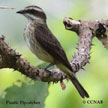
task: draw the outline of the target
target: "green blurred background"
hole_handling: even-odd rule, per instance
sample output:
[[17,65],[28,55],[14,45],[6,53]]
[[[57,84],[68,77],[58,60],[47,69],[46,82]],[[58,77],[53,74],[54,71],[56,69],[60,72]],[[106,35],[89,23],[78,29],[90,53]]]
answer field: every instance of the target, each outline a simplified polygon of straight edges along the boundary
[[[65,30],[64,26],[62,22],[64,17],[71,17],[76,20],[80,19],[85,20],[107,19],[108,15],[108,1],[106,0],[52,0],[23,0],[25,1],[19,0],[0,0],[0,5],[3,6],[11,6],[16,8],[17,9],[13,10],[0,9],[0,35],[5,35],[6,37],[6,42],[13,48],[17,51],[21,53],[23,57],[27,59],[30,63],[36,66],[46,65],[47,64],[42,61],[41,61],[34,56],[27,47],[23,37],[24,28],[27,21],[23,16],[16,14],[16,11],[22,9],[26,6],[31,5],[35,5],[39,6],[44,9],[47,15],[48,23],[49,27],[56,36],[57,38],[61,43],[66,52],[69,59],[70,60],[72,60],[72,55],[78,51],[74,48],[77,47],[78,38],[76,34],[73,32]],[[108,52],[96,38],[94,38],[92,42],[96,45],[92,47],[91,54],[90,64],[85,65],[85,71],[81,70],[77,73],[77,77],[88,92],[90,96],[90,98],[85,100],[103,100],[103,104],[83,104],[83,100],[79,95],[73,85],[69,82],[65,81],[66,85],[66,90],[63,91],[60,86],[60,83],[54,84],[50,84],[48,89],[49,93],[45,101],[45,108],[99,108],[107,108],[108,104],[108,71]],[[1,69],[0,72],[0,94],[2,97],[5,93],[4,90],[14,84],[16,85],[20,85],[21,82],[27,83],[31,83],[32,81],[28,78],[18,72],[13,72],[13,70],[11,69]],[[19,80],[21,80],[21,81],[19,84]]]

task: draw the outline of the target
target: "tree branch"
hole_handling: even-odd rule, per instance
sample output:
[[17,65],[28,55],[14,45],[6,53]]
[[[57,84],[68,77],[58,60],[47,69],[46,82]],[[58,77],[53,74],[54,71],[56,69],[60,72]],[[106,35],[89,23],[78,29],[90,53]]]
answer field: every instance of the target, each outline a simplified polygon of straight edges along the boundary
[[[108,42],[107,44],[106,38],[102,39],[104,38],[102,37],[106,37],[106,33],[108,33],[108,20],[94,21],[77,21],[73,20],[70,18],[65,18],[63,22],[65,26],[66,29],[69,30],[73,31],[77,33],[79,38],[78,49],[78,51],[76,55],[75,54],[71,63],[72,68],[74,73],[75,73],[79,71],[79,69],[83,69],[84,66],[88,63],[89,63],[90,55],[90,51],[92,43],[92,40],[95,35],[101,42],[102,42],[104,46],[107,46]],[[55,82],[62,81],[62,80],[67,78],[67,76],[58,69],[54,69],[49,72],[48,72],[43,69],[41,69],[31,65],[27,60],[21,57],[21,55],[14,50],[9,47],[4,40],[4,36],[0,37],[0,69],[5,68],[11,68],[18,71],[27,76],[33,79],[34,80],[40,80],[46,82]]]
[[78,48],[77,47],[78,51],[76,55],[75,54],[71,63],[73,69],[75,73],[79,71],[79,69],[85,69],[83,68],[88,62],[89,64],[90,54],[91,46],[93,45],[92,42],[93,37],[95,36],[102,42],[106,49],[107,47],[108,49],[108,40],[106,35],[108,32],[108,20],[104,20],[88,21],[82,21],[80,20],[76,21],[71,18],[65,18],[63,22],[65,26],[66,29],[69,30],[73,31],[77,33],[79,37]]
[[16,9],[14,7],[4,6],[0,6],[0,9]]
[[55,71],[53,70],[52,72],[48,72],[44,70],[31,65],[29,63],[26,59],[20,57],[22,56],[14,50],[9,47],[5,42],[4,40],[4,36],[3,36],[1,37],[0,38],[0,69],[5,68],[11,68],[18,71],[27,76],[33,79],[34,80],[41,80],[47,82],[52,82],[50,81],[56,82],[61,80],[62,77],[62,79],[67,78],[65,77],[67,76],[62,73],[57,72],[59,71]]

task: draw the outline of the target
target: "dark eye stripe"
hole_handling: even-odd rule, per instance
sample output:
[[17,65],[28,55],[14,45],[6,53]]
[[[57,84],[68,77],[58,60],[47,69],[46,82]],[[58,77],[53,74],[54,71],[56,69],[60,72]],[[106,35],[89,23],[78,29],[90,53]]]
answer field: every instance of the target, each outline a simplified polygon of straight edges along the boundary
[[39,12],[33,9],[28,9],[30,10],[26,10],[26,12],[32,14],[37,14],[35,13]]

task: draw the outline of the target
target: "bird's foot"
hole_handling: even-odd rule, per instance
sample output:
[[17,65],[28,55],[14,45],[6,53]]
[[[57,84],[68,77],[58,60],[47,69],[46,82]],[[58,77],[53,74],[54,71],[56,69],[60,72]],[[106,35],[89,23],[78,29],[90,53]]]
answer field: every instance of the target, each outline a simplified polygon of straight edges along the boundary
[[55,65],[51,63],[51,64],[48,65],[43,69],[47,71],[49,70],[47,69],[51,67]]

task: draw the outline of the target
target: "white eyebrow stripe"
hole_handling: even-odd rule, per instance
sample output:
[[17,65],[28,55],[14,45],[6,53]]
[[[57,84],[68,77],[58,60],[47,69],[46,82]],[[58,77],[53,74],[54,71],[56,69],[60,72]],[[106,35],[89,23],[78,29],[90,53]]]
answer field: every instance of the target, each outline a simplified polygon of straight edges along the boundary
[[26,10],[31,9],[33,9],[37,11],[42,12],[43,10],[38,8],[32,7],[31,7]]

